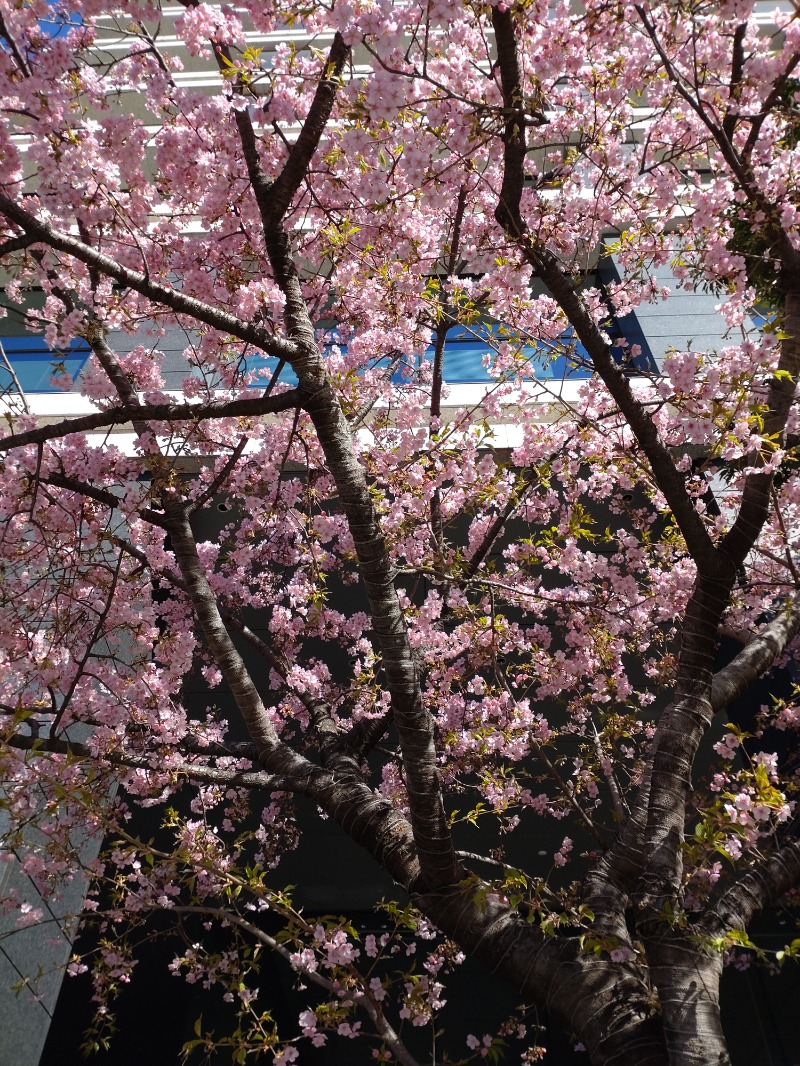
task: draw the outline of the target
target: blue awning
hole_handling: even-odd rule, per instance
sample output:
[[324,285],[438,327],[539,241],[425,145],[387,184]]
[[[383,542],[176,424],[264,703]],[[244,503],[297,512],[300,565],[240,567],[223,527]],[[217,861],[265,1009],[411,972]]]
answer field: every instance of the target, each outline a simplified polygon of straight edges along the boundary
[[[491,372],[492,355],[498,343],[507,338],[501,325],[484,323],[471,327],[455,326],[449,331],[444,350],[443,376],[445,383],[456,384],[466,383],[487,384],[497,380],[497,375]],[[525,377],[543,380],[589,378],[592,372],[588,354],[582,344],[574,339],[573,331],[568,330],[554,343],[527,343],[520,346],[520,373]],[[429,346],[421,356],[399,358],[391,379],[399,383],[406,379],[410,370],[417,366],[419,360],[433,361],[435,347]],[[247,371],[263,371],[254,387],[263,387],[278,364],[273,357],[255,356],[247,359]],[[279,380],[294,386],[298,381],[288,365],[282,370]],[[393,363],[388,357],[377,364],[388,367]],[[339,350],[346,352],[346,345],[338,344]]]
[[[58,381],[66,374],[70,376],[70,382],[74,382],[87,360],[90,353],[89,347],[85,341],[75,341],[68,349],[52,351],[42,338],[31,334],[19,337],[0,337],[0,344],[19,381],[20,386],[25,393],[43,392],[48,393],[63,391]],[[0,394],[15,391],[13,379],[0,360]]]

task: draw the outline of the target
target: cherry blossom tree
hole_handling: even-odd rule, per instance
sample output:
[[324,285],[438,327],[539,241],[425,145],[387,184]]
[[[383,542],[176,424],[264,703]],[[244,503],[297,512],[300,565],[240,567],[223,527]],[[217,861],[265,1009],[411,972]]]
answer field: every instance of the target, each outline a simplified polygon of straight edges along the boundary
[[[0,4],[0,239],[7,314],[18,314],[56,350],[82,338],[93,352],[79,383],[95,413],[40,425],[28,411],[8,408],[2,449],[2,802],[10,817],[6,843],[45,900],[75,876],[88,879],[84,920],[98,930],[95,949],[70,961],[70,972],[93,971],[99,1042],[119,988],[135,977],[129,937],[159,914],[199,936],[177,944],[172,970],[231,1004],[231,1034],[198,1032],[192,1048],[289,1063],[330,1039],[360,1038],[379,1061],[422,1062],[408,1031],[437,1024],[450,972],[468,955],[580,1040],[594,1065],[729,1063],[719,1012],[719,974],[732,951],[767,958],[746,932],[762,911],[800,889],[793,750],[800,712],[791,700],[765,705],[746,727],[725,710],[773,667],[787,664],[799,626],[796,380],[800,364],[800,16],[795,9],[762,19],[747,0],[584,4],[455,0],[186,4],[178,19],[145,2]],[[385,869],[395,886],[383,936],[363,935],[343,918],[302,914],[282,876],[281,859],[305,845],[294,807],[301,796]],[[665,266],[680,286],[715,290],[729,340],[716,351],[677,350],[646,374],[632,342],[609,336],[609,320],[662,299]],[[455,326],[486,341],[488,384],[472,407],[450,405],[442,371],[448,337]],[[293,1030],[278,1032],[258,986],[258,955],[270,950],[293,969],[309,1000]],[[460,1060],[534,1061],[544,1053],[518,1017],[492,1033],[464,1033]],[[186,332],[183,395],[165,392],[159,339],[169,328]],[[536,377],[555,357],[591,373],[570,393]],[[218,541],[201,540],[196,517],[221,497],[229,510]],[[36,898],[3,900],[22,926],[41,919]],[[613,253],[620,281],[600,287],[592,268]],[[156,807],[161,829],[151,838],[136,831],[139,810]],[[201,675],[211,695],[200,711],[188,699],[187,679]],[[86,828],[106,841],[98,860],[80,863]],[[518,836],[532,861],[514,866],[505,851]],[[182,63],[213,74],[213,88],[185,78]],[[739,652],[720,666],[719,640],[733,634]],[[270,52],[253,46],[251,33],[283,36]],[[229,692],[236,713],[223,720],[214,691]],[[226,950],[211,949],[203,932],[222,928]],[[486,847],[485,823],[500,829],[501,846]],[[563,841],[542,863],[537,840]],[[782,964],[800,948],[796,940],[768,962]],[[133,426],[129,449],[114,428]]]

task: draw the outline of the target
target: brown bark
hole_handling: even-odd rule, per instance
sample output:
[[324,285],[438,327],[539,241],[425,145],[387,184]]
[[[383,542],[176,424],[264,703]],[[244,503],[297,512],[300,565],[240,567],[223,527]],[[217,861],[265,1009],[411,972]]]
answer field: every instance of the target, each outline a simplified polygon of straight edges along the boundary
[[210,419],[236,417],[256,417],[297,408],[299,402],[296,390],[291,390],[274,396],[255,396],[226,401],[211,401],[197,404],[181,403],[147,404],[127,403],[86,416],[79,416],[56,423],[0,438],[0,451],[8,451],[14,448],[56,440],[72,433],[90,432],[96,429],[120,425],[137,420],[198,423]]
[[[363,468],[355,457],[350,429],[321,358],[287,235],[281,222],[283,200],[274,200],[272,187],[265,182],[248,113],[237,111],[237,121],[251,184],[261,215],[265,244],[272,273],[285,298],[284,317],[287,331],[297,349],[288,361],[297,375],[302,406],[311,419],[337,490],[355,547],[391,698],[393,718],[399,737],[412,828],[422,876],[430,889],[456,882],[460,873],[445,812],[431,717],[425,707],[403,615],[394,585],[388,552],[374,508]],[[335,99],[329,85],[315,96],[313,122],[316,140],[304,139],[304,152],[310,161]],[[335,40],[329,64],[337,71],[345,59],[340,40]]]

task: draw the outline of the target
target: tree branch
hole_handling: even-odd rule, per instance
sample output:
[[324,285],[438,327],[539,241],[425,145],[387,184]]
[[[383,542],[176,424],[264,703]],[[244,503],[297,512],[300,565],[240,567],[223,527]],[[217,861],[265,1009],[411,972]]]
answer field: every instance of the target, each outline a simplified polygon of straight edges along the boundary
[[[283,293],[286,330],[298,347],[286,358],[298,376],[302,405],[312,420],[326,463],[335,482],[353,541],[370,606],[376,639],[380,649],[401,749],[414,838],[423,877],[430,888],[457,881],[461,873],[444,807],[432,719],[425,706],[403,615],[397,596],[387,545],[381,531],[364,471],[354,453],[350,428],[321,358],[289,239],[271,205],[258,158],[248,141],[253,129],[246,112],[237,112],[237,121],[250,178],[261,214],[267,253],[274,278]],[[331,107],[334,97],[325,96]]]
[[39,219],[25,210],[4,192],[0,192],[0,212],[22,229],[33,243],[39,243],[69,255],[106,276],[179,314],[185,314],[208,326],[247,342],[270,355],[287,360],[297,355],[297,347],[290,341],[273,335],[266,329],[253,322],[246,322],[229,313],[166,285],[153,281],[149,275],[123,266],[107,255],[79,240],[61,232],[49,223]]
[[590,356],[594,368],[616,402],[649,462],[657,485],[665,497],[683,536],[691,556],[706,573],[713,574],[720,569],[720,559],[704,522],[686,488],[685,478],[677,469],[669,450],[662,440],[650,414],[634,396],[628,377],[613,359],[610,346],[604,339],[570,280],[552,255],[534,247],[532,243],[523,243],[522,250],[528,249],[527,257],[559,304]]
[[714,675],[711,690],[711,704],[713,713],[720,711],[741,694],[764,673],[769,670],[800,631],[800,605],[796,602],[780,608],[778,616],[764,627],[736,656],[731,662]]
[[[317,738],[323,765],[329,769],[345,770],[352,776],[361,776],[357,754],[341,743],[344,736],[336,725],[328,702],[292,687],[289,681],[289,665],[283,656],[275,651],[244,623],[234,611],[218,603],[217,608],[226,628],[236,633],[265,660],[283,681],[287,691],[305,707]],[[152,571],[148,557],[144,552],[118,537],[111,537],[112,541]],[[154,573],[161,580],[165,580],[188,595],[187,583],[181,575],[171,570]],[[254,748],[252,753],[246,756],[257,762],[258,754]],[[162,515],[161,525],[168,530],[169,524]],[[187,515],[193,508],[186,507]]]
[[69,418],[57,423],[0,438],[0,451],[7,451],[32,444],[39,444],[75,433],[89,432],[100,428],[137,421],[192,422],[197,423],[211,419],[234,417],[253,417],[281,412],[297,408],[300,403],[299,390],[294,389],[272,396],[260,396],[196,403],[125,404],[89,415]]
[[[773,207],[761,189],[745,159],[737,152],[724,127],[712,118],[707,107],[702,102],[697,91],[693,92],[686,86],[686,81],[667,54],[654,22],[642,4],[633,4],[648,37],[656,51],[669,78],[679,94],[707,129],[723,156],[740,187],[750,202],[758,206],[764,213],[767,221],[762,224],[774,238],[780,249],[780,255],[786,269],[796,274],[800,268],[800,255],[779,223]],[[793,70],[800,58],[794,55],[789,58],[788,67]]]
[[722,124],[722,130],[729,142],[732,143],[737,123],[737,116],[732,109],[732,104],[737,106],[741,97],[745,59],[743,45],[747,30],[747,22],[742,22],[737,25],[733,35],[731,73],[729,91],[730,98]]
[[30,237],[26,235],[18,237],[9,238],[0,244],[0,258],[8,254],[18,251],[26,249],[32,245],[35,241]]
[[[322,76],[318,82],[313,101],[282,170],[269,189],[269,209],[271,216],[276,222],[282,219],[305,176],[309,165],[329,120],[345,63],[350,54],[350,50],[338,30],[334,37]],[[247,113],[237,112],[237,123],[240,115]]]
[[[800,379],[800,288],[795,278],[794,287],[786,292],[784,312],[782,318],[783,336],[776,373],[770,379],[764,405],[762,437],[767,441],[760,453],[752,457],[752,463],[756,466],[769,461],[772,449],[784,447],[787,419],[794,403],[797,384]],[[764,472],[756,470],[746,476],[739,512],[733,526],[720,542],[719,550],[729,556],[737,567],[742,565],[747,555],[755,544],[769,513],[771,492],[776,472],[770,469]]]
[[104,762],[114,767],[148,770],[160,774],[167,773],[185,776],[197,782],[270,791],[293,791],[297,783],[291,776],[268,773],[262,770],[246,770],[205,766],[192,763],[171,763],[167,770],[157,763],[163,762],[164,754],[163,748],[147,754],[137,754],[123,751],[99,753],[94,749],[80,742],[62,739],[13,734],[4,741],[12,748],[37,754],[48,754],[61,755],[75,759]]
[[[169,914],[194,914],[215,918],[224,923],[230,923],[281,956],[293,970],[311,983],[337,996],[342,992],[339,983],[327,978],[317,969],[311,969],[298,960],[299,956],[290,952],[288,948],[250,921],[243,918],[235,912],[203,905],[180,905],[169,907]],[[365,987],[360,991],[352,987],[348,993],[354,1003],[368,1014],[381,1040],[392,1050],[401,1066],[419,1066],[417,1060],[413,1057],[389,1023],[380,1005],[366,990],[366,981],[358,974]]]
[[494,29],[506,122],[503,134],[504,154],[503,176],[495,216],[502,228],[514,239],[521,240],[527,231],[520,212],[521,197],[524,186],[524,166],[527,149],[520,68],[512,14],[506,5],[502,12],[496,5],[491,8],[492,25]]
[[735,929],[745,931],[755,918],[768,906],[778,900],[789,891],[800,886],[800,842],[795,841],[778,849],[766,858],[761,860],[726,890],[698,925],[699,930],[713,937],[720,936]]
[[498,61],[506,106],[517,108],[508,121],[504,135],[503,183],[495,212],[497,221],[537,272],[561,308],[591,357],[594,368],[608,389],[628,423],[650,464],[658,486],[666,498],[693,558],[709,573],[718,569],[718,558],[706,527],[686,489],[686,485],[648,412],[634,397],[628,378],[614,360],[610,348],[560,264],[545,248],[537,247],[520,213],[526,151],[525,126],[517,114],[523,94],[512,18],[509,11],[500,12],[496,6],[491,12],[498,44]]

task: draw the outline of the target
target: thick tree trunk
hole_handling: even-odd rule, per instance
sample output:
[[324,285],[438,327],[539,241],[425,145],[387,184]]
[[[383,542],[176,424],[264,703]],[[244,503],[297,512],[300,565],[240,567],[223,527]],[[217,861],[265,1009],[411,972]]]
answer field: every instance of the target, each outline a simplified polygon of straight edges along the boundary
[[730,1058],[722,1029],[719,1005],[719,982],[722,969],[721,953],[706,954],[686,936],[672,934],[655,939],[646,946],[653,984],[658,988],[664,1038],[671,1066],[730,1066]]
[[448,936],[485,965],[488,971],[509,983],[526,1003],[544,1006],[565,1031],[574,1033],[587,1048],[593,1066],[665,1066],[668,1062],[657,1005],[643,970],[635,964],[616,963],[583,950],[580,938],[549,937],[506,905],[488,899],[477,902],[476,893],[481,886],[472,881],[434,893],[415,896],[414,903]]

